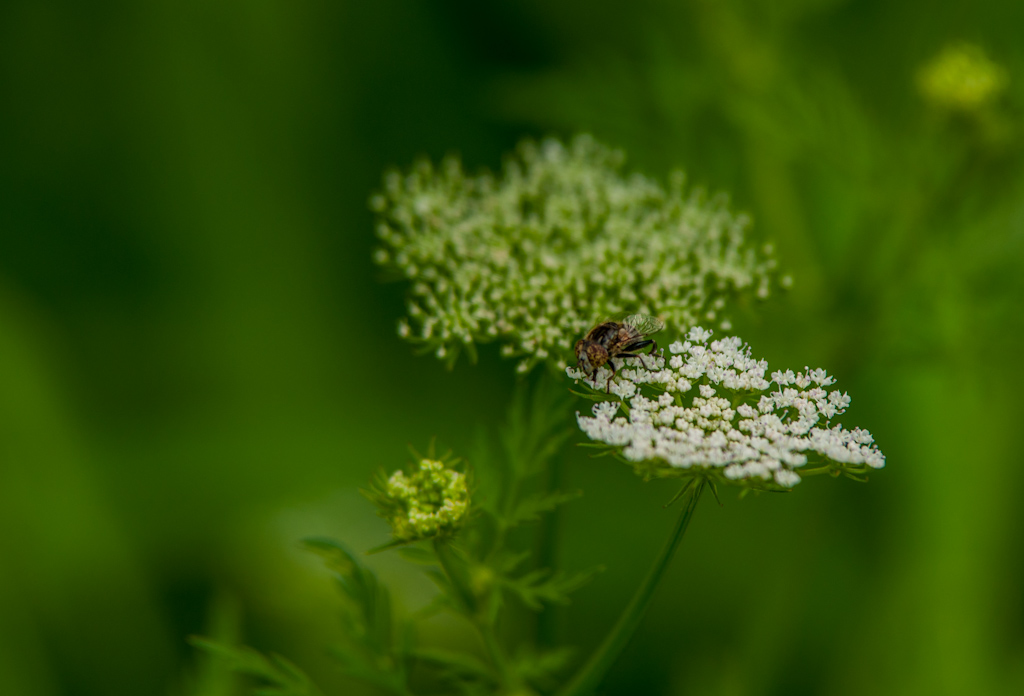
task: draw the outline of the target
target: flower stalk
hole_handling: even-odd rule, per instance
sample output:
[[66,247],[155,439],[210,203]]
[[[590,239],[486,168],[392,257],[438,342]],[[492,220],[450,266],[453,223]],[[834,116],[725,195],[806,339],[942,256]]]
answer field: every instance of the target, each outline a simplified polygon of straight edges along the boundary
[[481,616],[481,605],[465,562],[458,556],[448,540],[441,538],[434,538],[432,543],[434,551],[444,574],[453,588],[458,601],[463,604],[464,613],[477,632],[491,665],[499,676],[502,683],[519,686],[519,681],[509,668],[508,660],[497,639],[494,623]]
[[676,523],[670,536],[643,582],[611,631],[585,664],[567,685],[558,692],[556,696],[585,696],[595,689],[615,662],[640,624],[654,595],[655,590],[670,562],[684,535],[707,482],[705,478],[690,480],[688,501]]
[[[542,568],[556,569],[558,564],[558,548],[562,516],[560,508],[555,508],[541,520],[537,549],[537,566]],[[548,605],[537,615],[536,638],[539,646],[549,648],[557,644],[560,631],[560,619],[564,616],[561,607]],[[564,485],[564,460],[560,457],[556,457],[549,463],[545,485],[547,495],[556,495]]]

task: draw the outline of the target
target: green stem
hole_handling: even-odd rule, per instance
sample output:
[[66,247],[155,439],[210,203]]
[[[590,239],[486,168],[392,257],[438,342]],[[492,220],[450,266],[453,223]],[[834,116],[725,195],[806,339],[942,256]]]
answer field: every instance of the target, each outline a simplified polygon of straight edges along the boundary
[[467,617],[478,633],[489,659],[505,685],[515,684],[506,659],[495,634],[493,625],[482,619],[480,612],[480,604],[473,590],[466,567],[446,541],[437,538],[433,539],[433,547],[442,569],[452,586]]
[[[550,569],[553,573],[557,567],[558,555],[559,529],[561,522],[561,508],[555,508],[547,513],[541,521],[538,545],[537,567]],[[536,633],[538,647],[549,648],[557,644],[563,616],[562,607],[548,604],[540,612],[537,617]],[[546,486],[546,493],[552,494],[560,490],[564,484],[564,463],[560,457],[556,457],[548,466]]]
[[686,530],[706,483],[705,479],[700,479],[695,485],[669,539],[656,559],[647,576],[614,627],[584,666],[580,669],[569,683],[558,692],[556,696],[585,696],[594,690],[617,659],[639,625],[653,596],[655,590]]
[[512,681],[510,671],[504,653],[501,648],[492,626],[475,620],[474,624],[479,634],[489,659],[499,674],[503,684],[507,687],[512,685]]
[[472,589],[467,570],[448,543],[436,537],[433,541],[434,551],[444,572],[456,593],[457,597],[469,617],[475,617],[478,606],[475,594]]

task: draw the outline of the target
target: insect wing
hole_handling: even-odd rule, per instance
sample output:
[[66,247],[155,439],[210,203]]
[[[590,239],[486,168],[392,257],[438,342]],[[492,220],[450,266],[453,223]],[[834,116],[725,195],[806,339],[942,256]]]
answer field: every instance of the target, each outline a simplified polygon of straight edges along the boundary
[[633,328],[641,335],[649,335],[661,331],[665,326],[664,322],[656,317],[644,314],[635,314],[625,317],[621,322]]

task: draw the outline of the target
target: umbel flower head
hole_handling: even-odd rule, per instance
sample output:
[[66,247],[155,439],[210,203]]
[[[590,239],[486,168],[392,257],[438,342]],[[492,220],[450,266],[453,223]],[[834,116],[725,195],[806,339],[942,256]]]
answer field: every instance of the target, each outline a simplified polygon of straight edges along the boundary
[[[593,406],[593,416],[576,415],[581,429],[591,439],[610,448],[645,477],[679,477],[702,476],[754,489],[775,490],[791,488],[801,480],[801,475],[826,472],[859,478],[870,470],[884,467],[885,460],[866,429],[847,430],[830,422],[851,404],[848,394],[826,390],[835,380],[822,369],[768,373],[767,361],[751,358],[751,349],[736,336],[709,342],[712,332],[696,327],[689,332],[688,340],[669,345],[670,357],[645,356],[646,370],[637,358],[629,358],[612,379],[610,389],[622,401],[601,401]],[[603,393],[610,372],[603,367],[592,382],[578,368],[567,368],[567,375]],[[661,393],[651,399],[641,393],[642,385]],[[626,415],[617,415],[621,406]]]
[[918,75],[918,87],[925,98],[936,106],[955,111],[968,112],[976,111],[994,102],[1005,89],[1008,83],[1008,75],[1004,68],[990,59],[980,47],[966,42],[949,44],[921,69]]
[[457,159],[449,157],[436,168],[426,161],[417,162],[407,174],[395,170],[385,175],[383,191],[370,200],[379,220],[377,233],[383,245],[375,251],[375,261],[411,283],[406,319],[400,321],[398,334],[453,363],[461,348],[475,356],[475,342],[501,341],[503,355],[520,357],[520,372],[545,359],[564,368],[574,340],[601,319],[629,311],[655,315],[677,328],[726,320],[721,314],[728,296],[740,290],[767,297],[775,262],[768,247],[757,253],[746,240],[749,218],[731,213],[724,197],[708,198],[699,190],[687,191],[680,171],[672,175],[667,189],[648,177],[622,174],[624,154],[600,145],[588,136],[578,136],[567,146],[555,140],[523,142],[506,162],[500,175],[467,176]]
[[451,534],[460,527],[468,511],[470,501],[466,475],[451,468],[459,460],[449,460],[446,456],[439,460],[419,456],[408,475],[400,469],[389,476],[380,471],[365,495],[374,503],[380,516],[387,520],[396,541],[407,542]]

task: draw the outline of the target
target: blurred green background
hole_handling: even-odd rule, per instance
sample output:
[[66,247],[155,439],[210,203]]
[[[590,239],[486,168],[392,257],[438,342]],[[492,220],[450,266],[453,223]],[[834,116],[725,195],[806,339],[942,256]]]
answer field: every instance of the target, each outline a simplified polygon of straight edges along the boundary
[[[660,177],[681,165],[694,183],[730,193],[737,208],[753,213],[758,239],[773,240],[794,288],[735,318],[736,331],[775,367],[825,366],[855,399],[846,423],[871,429],[889,462],[868,484],[810,478],[790,495],[704,501],[645,622],[604,686],[608,694],[1024,694],[1024,468],[1020,401],[1024,378],[1024,5],[1016,0],[974,2],[779,0],[592,2],[282,2],[163,2],[8,0],[0,11],[0,114],[0,693],[26,696],[230,693],[184,640],[189,633],[217,631],[293,658],[329,693],[362,693],[336,674],[323,650],[336,634],[336,599],[326,573],[297,547],[301,537],[329,534],[363,550],[384,541],[387,531],[357,491],[375,467],[395,468],[432,436],[465,453],[477,427],[498,425],[515,383],[512,364],[491,351],[449,373],[433,358],[416,356],[394,335],[404,287],[379,283],[372,263],[373,221],[365,203],[387,166],[458,150],[469,168],[491,167],[522,137],[586,132],[629,153],[629,167]],[[573,453],[568,475],[587,495],[566,508],[563,559],[569,566],[609,565],[568,610],[570,641],[587,651],[615,618],[672,524],[671,484],[642,484],[623,466]],[[1006,88],[981,109],[946,109],[923,98],[914,76],[946,46],[957,39],[975,43],[1006,70]],[[386,554],[370,559],[409,609],[429,596],[429,585]],[[443,645],[466,641],[455,622],[433,621],[423,633]]]

